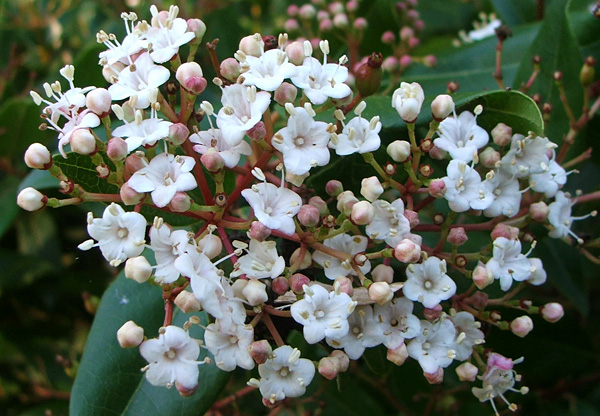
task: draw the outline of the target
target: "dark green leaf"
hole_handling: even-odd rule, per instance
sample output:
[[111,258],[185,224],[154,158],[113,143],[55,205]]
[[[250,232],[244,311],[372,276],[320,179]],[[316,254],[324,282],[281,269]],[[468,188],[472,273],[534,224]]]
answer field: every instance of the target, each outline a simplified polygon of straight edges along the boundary
[[23,180],[19,185],[18,189],[21,190],[27,187],[32,187],[38,190],[47,189],[51,189],[58,188],[59,184],[58,179],[53,176],[46,170],[32,170]]
[[[220,370],[216,366],[207,364],[200,367],[199,388],[191,397],[182,398],[175,389],[151,386],[140,369],[147,364],[140,355],[138,349],[122,349],[117,342],[116,333],[120,326],[129,320],[133,320],[145,329],[146,337],[154,337],[163,322],[164,310],[160,288],[147,284],[140,284],[125,278],[122,272],[106,291],[103,296],[88,338],[72,392],[70,408],[70,414],[74,416],[133,415],[158,416],[173,415],[183,416],[204,414],[215,400],[230,375]],[[190,333],[195,339],[203,339],[203,330],[195,326]],[[174,324],[181,325],[188,318],[183,314],[179,314],[175,317]],[[201,317],[206,325],[206,315],[202,312]],[[202,350],[200,360],[205,356]]]
[[18,193],[19,180],[14,177],[7,177],[2,181],[2,185],[0,189],[0,206],[3,207],[2,212],[2,216],[0,216],[0,238],[5,232],[11,226],[14,219],[19,211],[19,208],[16,204],[17,193]]
[[493,5],[495,10],[502,22],[510,27],[512,27],[532,21],[536,18],[536,8],[537,4],[535,1],[525,2],[521,0],[492,0]]
[[82,155],[72,152],[67,154],[68,157],[66,159],[59,155],[54,155],[54,163],[62,169],[63,173],[77,184],[79,184],[85,191],[95,193],[105,193],[114,194],[118,193],[118,188],[105,180],[98,177],[96,167],[89,156]]

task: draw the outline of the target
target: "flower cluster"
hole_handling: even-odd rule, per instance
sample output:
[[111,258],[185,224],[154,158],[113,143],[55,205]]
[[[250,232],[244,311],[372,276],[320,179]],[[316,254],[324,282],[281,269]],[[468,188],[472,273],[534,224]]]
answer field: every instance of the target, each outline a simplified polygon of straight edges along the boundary
[[[44,85],[47,99],[32,91],[34,102],[45,105],[42,117],[58,134],[59,157],[69,157],[69,151],[90,157],[101,179],[119,188],[118,194],[104,194],[63,173],[44,146],[35,143],[24,156],[29,167],[46,170],[59,179],[68,199],[48,198],[30,187],[19,193],[18,204],[28,210],[98,201],[109,203],[101,218],[88,217],[89,240],[79,245],[84,251],[97,246],[113,268],[125,263],[125,277],[163,288],[166,308],[165,321],[156,338],[144,340],[142,329],[128,321],[117,337],[123,347],[137,347],[148,362],[146,377],[153,385],[174,386],[185,396],[197,389],[199,341],[211,352],[216,366],[225,371],[258,367],[259,379],[252,378],[248,385],[257,387],[268,405],[303,395],[317,372],[329,380],[348,369],[348,361],[360,359],[366,349],[382,345],[390,362],[401,366],[409,357],[417,361],[429,383],[442,383],[445,369],[457,361],[460,379],[474,381],[479,371],[483,386],[472,391],[482,402],[503,396],[519,380],[512,368],[513,361],[492,352],[485,360],[483,324],[496,326],[524,337],[534,326],[527,314],[509,323],[486,309],[491,299],[483,291],[497,280],[505,293],[514,285],[540,285],[547,279],[541,260],[529,256],[535,247],[526,229],[531,221],[545,225],[551,238],[577,238],[571,228],[573,199],[561,190],[568,177],[551,139],[529,132],[516,132],[501,122],[489,134],[476,120],[487,110],[480,105],[457,114],[452,96],[440,94],[432,101],[430,131],[418,141],[414,125],[421,116],[425,93],[419,83],[401,83],[389,105],[408,126],[408,140],[397,140],[382,146],[380,116],[364,117],[369,103],[353,97],[345,55],[332,61],[328,41],[313,42],[253,34],[242,39],[235,54],[216,65],[220,103],[199,100],[207,85],[201,67],[192,60],[206,28],[199,19],[182,20],[175,5],[165,12],[151,7],[152,22],[138,21],[134,13],[123,13],[127,34],[122,40],[100,31],[97,38],[108,47],[99,57],[109,88],[75,87],[73,66],[60,70],[70,87],[64,93],[59,82]],[[320,168],[337,164],[342,156],[365,161],[365,172],[377,172],[362,179],[360,189],[344,189],[344,183],[334,179],[318,190]],[[283,340],[270,316],[288,318],[310,344],[322,343],[332,353],[315,364]],[[186,331],[198,318],[179,328],[172,324],[174,307],[192,315],[201,310],[211,316],[202,340],[193,340]],[[471,232],[490,237],[483,248],[467,244]],[[288,12],[303,19],[315,10],[304,6]],[[342,11],[330,8],[335,26],[344,26]],[[427,158],[445,166],[444,174],[435,176]],[[384,146],[388,158],[382,166],[377,160],[373,153]],[[254,328],[264,324],[270,336],[258,340]],[[176,227],[171,218],[188,218],[190,226]],[[183,64],[179,49],[186,44],[190,55]],[[435,199],[445,207],[445,215],[433,211]],[[438,237],[436,245],[424,242],[424,233]],[[364,173],[360,171],[336,172],[337,178]],[[551,312],[559,320],[561,306],[552,303]],[[101,123],[109,140],[102,140],[97,130]],[[510,301],[515,293],[508,293],[494,305]],[[230,172],[238,176],[234,185],[225,178]],[[546,309],[530,306],[525,312],[540,313]],[[237,240],[229,238],[233,231],[244,231]],[[179,87],[180,100],[175,100],[174,85]],[[468,222],[480,214],[488,220]]]

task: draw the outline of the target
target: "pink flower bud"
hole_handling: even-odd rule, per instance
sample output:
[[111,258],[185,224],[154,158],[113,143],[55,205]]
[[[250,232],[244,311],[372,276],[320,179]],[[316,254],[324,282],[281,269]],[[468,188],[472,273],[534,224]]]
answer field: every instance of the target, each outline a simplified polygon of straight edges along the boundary
[[385,71],[392,72],[397,70],[399,66],[399,62],[397,58],[396,58],[392,56],[388,57],[383,60],[381,68]]
[[512,359],[505,357],[500,354],[496,353],[492,353],[488,356],[487,365],[488,369],[496,367],[502,370],[507,371],[512,370],[514,363]]
[[334,286],[337,282],[339,284],[339,288],[340,292],[345,293],[349,296],[352,297],[354,293],[354,289],[352,284],[352,280],[347,277],[343,276],[338,276],[334,281]]
[[241,73],[240,63],[234,58],[226,58],[221,62],[220,67],[220,72],[223,77],[232,82],[236,82]]
[[370,285],[368,289],[368,293],[371,300],[372,300],[380,305],[384,305],[388,303],[392,300],[394,294],[390,287],[389,283],[381,281],[383,282],[375,282]]
[[248,303],[252,306],[257,306],[263,303],[268,300],[268,296],[266,292],[266,285],[259,280],[250,279],[247,284],[242,291],[243,296],[247,299]]
[[149,279],[152,274],[152,267],[144,256],[136,256],[128,259],[125,264],[125,277],[129,279],[133,280],[139,283],[144,283]]
[[375,209],[371,203],[367,201],[360,201],[352,205],[351,215],[351,219],[354,224],[361,225],[365,225],[370,224],[373,220],[375,216]]
[[293,32],[298,30],[299,28],[299,24],[297,20],[295,19],[287,19],[284,24],[284,28],[286,32]]
[[403,343],[401,346],[395,349],[388,349],[387,354],[387,360],[397,365],[397,366],[401,366],[405,362],[408,357],[408,352],[405,344]]
[[398,260],[404,263],[413,263],[419,260],[421,256],[421,247],[410,240],[405,238],[398,243],[394,249],[394,257]]
[[337,28],[344,28],[348,26],[349,22],[348,16],[344,13],[340,13],[335,15],[333,21],[333,25]]
[[441,179],[436,179],[432,181],[431,181],[428,187],[429,193],[429,194],[435,198],[441,198],[445,195],[446,191],[446,187],[445,182]]
[[340,368],[340,372],[345,372],[348,370],[349,366],[350,360],[346,353],[343,351],[339,350],[335,350],[331,352],[329,356],[337,360]]
[[407,41],[411,38],[414,37],[414,32],[412,28],[407,26],[403,26],[405,27],[402,27],[399,33],[401,41]]
[[196,312],[200,310],[202,306],[201,304],[192,292],[186,291],[184,290],[177,295],[174,301],[175,305],[185,313]]
[[299,11],[299,7],[297,5],[293,4],[291,5],[289,5],[287,9],[287,15],[291,17],[293,17],[297,16]]
[[221,170],[225,166],[225,162],[218,152],[218,151],[213,148],[209,148],[200,158],[200,160],[204,167],[209,171],[215,173]]
[[434,145],[430,148],[430,149],[428,153],[430,157],[436,160],[441,160],[446,159],[447,155],[447,152]]
[[299,8],[299,15],[302,19],[309,20],[313,18],[316,14],[316,10],[313,5],[309,4],[305,4]]
[[560,320],[564,315],[564,311],[563,307],[560,303],[552,302],[546,304],[540,308],[540,312],[543,318],[544,319],[549,322],[554,323]]
[[[321,10],[317,12],[317,21],[319,21],[319,22],[323,20],[329,19],[330,15],[328,12],[324,10]],[[314,1],[312,2],[316,4],[316,2]]]
[[341,182],[337,180],[331,180],[326,183],[326,185],[325,190],[328,195],[334,197],[336,197],[343,192],[343,186]]
[[289,278],[289,284],[292,291],[298,294],[304,293],[303,285],[309,285],[310,281],[310,279],[306,276],[300,273],[296,273]]
[[399,60],[398,62],[400,67],[402,68],[406,68],[412,65],[413,61],[412,57],[409,55],[402,55]]
[[[300,263],[297,268],[298,270],[302,270],[307,268],[311,266],[312,262],[312,257],[311,253],[307,250],[306,250]],[[290,257],[290,264],[296,264],[296,261],[297,262],[301,252],[301,248],[300,247],[295,250],[294,251]]]
[[198,384],[191,388],[189,388],[180,384],[179,382],[176,382],[175,385],[178,392],[182,397],[188,397],[194,394],[198,387]]
[[549,212],[549,208],[547,204],[543,201],[539,201],[530,205],[529,214],[532,219],[537,222],[546,223]]
[[339,363],[336,359],[329,357],[323,357],[318,364],[318,372],[325,378],[329,380],[333,380],[339,373]]
[[366,19],[362,17],[358,17],[353,23],[353,25],[354,29],[359,30],[363,30],[367,28],[368,27],[368,23]]
[[410,226],[411,229],[417,226],[420,222],[419,217],[417,212],[410,210],[406,209],[404,212],[404,217],[408,219]]
[[117,332],[117,339],[119,343],[122,348],[129,348],[136,347],[140,345],[144,339],[144,332],[143,328],[137,325],[134,321],[130,320],[121,326]]
[[168,139],[170,143],[177,146],[181,145],[189,138],[190,132],[188,128],[184,124],[180,123],[174,123],[169,126],[169,134]]
[[329,212],[328,207],[326,203],[322,198],[318,196],[314,196],[309,199],[308,204],[315,207],[318,211],[320,216],[324,216],[328,214]]
[[[288,56],[289,61],[295,65],[301,66],[306,56],[304,51],[304,47],[303,42],[295,41],[286,46],[285,51]],[[276,96],[275,100],[279,103]],[[287,102],[291,102],[294,100],[286,101]]]
[[272,289],[276,294],[281,295],[285,294],[289,289],[289,285],[286,277],[281,276],[279,277],[278,277],[272,281]]
[[51,155],[48,149],[43,144],[39,143],[33,143],[27,149],[24,156],[24,160],[27,166],[33,169],[48,169],[52,166],[53,160]]
[[396,140],[388,145],[386,149],[388,155],[396,162],[401,163],[406,161],[411,155],[411,144],[407,141]]
[[137,171],[147,166],[148,162],[141,152],[135,152],[128,156],[125,161],[125,177],[127,178],[132,175]]
[[261,47],[262,40],[260,36],[248,35],[240,40],[238,49],[245,53],[247,55],[251,56],[260,57],[262,52]]
[[352,12],[354,12],[359,9],[358,8],[359,6],[358,1],[354,0],[350,0],[346,3],[346,7],[347,11]]
[[40,209],[46,205],[48,198],[44,195],[35,189],[31,187],[27,187],[20,191],[17,197],[17,205],[24,210],[32,212]]
[[436,320],[440,317],[443,310],[441,306],[439,304],[432,308],[424,308],[423,314],[426,319],[431,322],[437,321]]
[[250,355],[257,364],[262,364],[266,362],[268,358],[272,357],[273,353],[272,348],[267,340],[254,341],[248,348],[248,351]]
[[90,110],[97,115],[102,118],[108,115],[111,110],[112,99],[110,94],[107,89],[103,88],[97,88],[87,93],[86,98],[86,107]]
[[271,233],[271,230],[262,223],[258,221],[253,221],[250,228],[249,233],[250,237],[261,242],[265,240]]
[[437,58],[433,55],[430,54],[425,56],[423,62],[424,65],[429,68],[433,68],[433,67],[437,66]]
[[456,368],[456,372],[458,376],[461,381],[468,381],[472,382],[475,381],[478,373],[478,368],[474,365],[468,362],[464,362]]
[[260,121],[256,124],[249,130],[246,133],[251,139],[255,141],[259,141],[263,139],[266,135],[266,129],[264,123],[265,122]]
[[454,227],[456,228],[451,228],[449,233],[448,236],[448,241],[452,244],[458,246],[462,245],[468,241],[468,237],[464,228],[462,227]]
[[384,264],[378,264],[371,272],[374,282],[385,282],[389,284],[393,283],[394,271],[392,267]]
[[491,133],[494,143],[499,146],[504,146],[510,143],[512,139],[512,128],[507,125],[503,123],[499,123],[497,126],[492,129]]
[[71,150],[76,153],[83,155],[90,155],[94,154],[97,150],[96,142],[95,138],[89,129],[76,129],[73,133],[70,139]]
[[516,335],[522,338],[526,336],[533,328],[533,322],[531,318],[526,315],[517,318],[513,320],[510,324],[510,330]]
[[382,194],[384,190],[377,176],[374,176],[362,179],[361,184],[361,189],[360,191],[361,195],[365,197],[368,201],[373,202]]
[[186,62],[179,66],[176,73],[176,78],[184,89],[196,95],[201,94],[207,86],[207,82],[203,75],[202,69],[198,63],[194,62]]
[[479,160],[483,166],[489,169],[495,169],[496,165],[501,159],[501,154],[492,147],[486,147],[479,155]]
[[434,373],[423,373],[429,384],[440,384],[443,382],[444,374],[444,370],[442,367],[438,367],[437,371]]
[[211,234],[207,234],[197,243],[198,249],[206,255],[210,260],[221,254],[223,247],[222,240],[216,235]]
[[109,66],[105,65],[102,70],[102,74],[106,81],[111,84],[115,83],[117,78],[118,78],[119,73],[125,68],[124,64],[120,62],[116,62],[115,64]]
[[187,32],[194,32],[196,39],[193,41],[198,43],[201,42],[204,35],[207,29],[205,23],[201,20],[197,18],[192,18],[187,20]]
[[387,44],[392,44],[395,40],[395,34],[391,31],[385,31],[382,35],[381,39],[382,43]]
[[142,201],[145,197],[145,193],[139,193],[131,188],[127,183],[122,185],[119,191],[122,200],[125,205],[136,205]]
[[319,222],[320,216],[319,212],[317,208],[311,205],[306,204],[301,206],[298,212],[297,217],[299,222],[306,227],[312,227],[316,226]]
[[434,99],[431,104],[432,114],[434,119],[439,122],[443,120],[447,117],[454,111],[455,105],[453,100],[451,96],[446,94],[441,94]]
[[119,137],[113,137],[108,141],[107,148],[106,152],[109,159],[115,162],[125,160],[128,154],[127,148],[127,144],[125,140]]
[[473,281],[477,288],[481,290],[490,285],[494,281],[494,277],[490,274],[489,274],[487,270],[483,264],[478,264],[473,271],[472,276]]
[[491,233],[492,240],[496,240],[497,238],[502,237],[506,238],[510,240],[517,240],[519,235],[519,229],[508,225],[503,223],[500,223],[495,226]]
[[[408,45],[410,49],[414,48],[420,44],[420,40],[417,38],[414,37],[408,40]],[[425,64],[425,61],[424,62]]]
[[344,11],[344,6],[341,2],[337,1],[329,4],[328,7],[329,12],[334,15],[339,13],[343,13]]

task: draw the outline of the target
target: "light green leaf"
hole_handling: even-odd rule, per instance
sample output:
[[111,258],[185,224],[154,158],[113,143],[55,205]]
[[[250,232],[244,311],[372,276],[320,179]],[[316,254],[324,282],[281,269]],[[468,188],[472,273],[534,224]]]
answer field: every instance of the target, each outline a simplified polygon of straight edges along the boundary
[[[164,308],[160,288],[147,284],[139,284],[125,278],[123,271],[109,287],[103,296],[89,335],[72,391],[70,407],[70,415],[75,416],[134,415],[155,416],[175,415],[180,416],[204,414],[215,400],[229,377],[229,373],[221,371],[213,363],[200,366],[199,389],[190,397],[181,397],[174,388],[170,389],[150,385],[140,369],[147,364],[140,355],[138,349],[122,349],[117,342],[116,333],[120,326],[129,320],[133,320],[145,329],[146,336],[150,338],[157,336],[158,328],[163,324]],[[203,330],[194,325],[189,334],[196,339],[203,339]],[[188,317],[181,312],[174,318],[174,324],[181,326]],[[207,324],[206,314],[201,313],[202,323]],[[199,361],[206,355],[203,349]]]

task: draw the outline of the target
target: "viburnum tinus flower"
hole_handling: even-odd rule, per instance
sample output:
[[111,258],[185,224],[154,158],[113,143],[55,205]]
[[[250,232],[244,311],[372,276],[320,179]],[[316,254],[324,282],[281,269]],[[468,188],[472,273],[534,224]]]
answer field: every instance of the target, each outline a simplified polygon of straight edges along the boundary
[[345,336],[338,338],[327,337],[327,344],[335,348],[343,348],[349,358],[355,360],[360,358],[363,354],[366,348],[372,348],[384,342],[384,335],[381,327],[377,324],[377,320],[373,313],[373,308],[369,305],[363,305],[355,308],[354,312],[348,317],[349,330]]
[[475,320],[474,316],[470,312],[462,311],[449,318],[455,324],[456,334],[456,344],[455,348],[456,354],[456,360],[463,361],[468,359],[471,355],[473,351],[473,347],[484,342],[484,334],[479,328],[481,327],[481,323]]
[[292,104],[286,104],[286,109],[290,115],[288,119],[287,126],[278,131],[274,136],[272,142],[273,147],[282,152],[284,164],[288,172],[295,175],[301,175],[305,174],[313,167],[326,165],[329,161],[330,157],[330,153],[327,146],[329,142],[331,134],[328,130],[328,124],[324,122],[314,120],[315,113],[310,106],[294,108]]
[[161,119],[156,116],[155,110],[152,110],[152,117],[143,120],[142,111],[138,110],[133,121],[127,122],[113,130],[113,136],[125,138],[127,145],[127,152],[129,153],[141,146],[152,146],[159,140],[168,137],[169,133],[169,127],[174,123]]
[[439,304],[441,301],[449,299],[456,291],[456,284],[447,274],[446,262],[436,257],[430,257],[421,264],[409,264],[406,270],[407,281],[404,283],[403,292],[408,299],[422,303],[427,308],[432,308]]
[[504,237],[497,237],[493,243],[493,256],[485,265],[487,272],[500,282],[501,289],[507,291],[511,286],[513,280],[518,281],[523,281],[528,279],[532,272],[532,265],[525,255],[521,254],[521,244],[519,240],[510,240]]
[[534,191],[542,193],[548,198],[554,197],[558,191],[566,182],[568,173],[554,160],[550,160],[547,166],[543,166],[543,171],[540,173],[534,173],[529,176],[529,184]]
[[168,386],[177,385],[178,389],[186,391],[192,391],[197,387],[199,371],[198,365],[202,363],[197,361],[200,349],[196,340],[192,339],[186,331],[178,327],[170,325],[161,329],[158,338],[144,341],[139,347],[141,356],[149,363],[145,370],[146,379],[152,384],[158,386]]
[[375,200],[372,204],[375,210],[375,214],[374,218],[366,227],[366,232],[370,239],[384,240],[390,247],[394,247],[410,233],[410,224],[408,220],[404,215],[404,204],[403,199],[399,198],[391,203],[384,200]]
[[512,173],[506,171],[502,166],[488,174],[488,178],[483,183],[489,190],[493,196],[493,202],[489,207],[484,210],[484,215],[488,217],[496,217],[502,215],[509,217],[515,216],[519,211],[521,199],[521,194],[518,181]]
[[191,171],[195,164],[195,160],[191,157],[162,153],[153,158],[147,166],[135,172],[127,183],[131,188],[140,193],[151,192],[151,196],[155,205],[160,208],[165,207],[173,198],[177,192],[183,192],[191,190],[197,187],[196,181]]
[[446,186],[446,190],[444,197],[448,202],[451,209],[455,212],[463,212],[468,210],[469,208],[482,210],[488,208],[493,202],[493,196],[490,190],[482,182],[478,172],[466,163],[458,160],[451,160],[447,167],[447,176],[442,178]]
[[150,9],[152,16],[152,24],[145,34],[144,46],[150,50],[150,55],[154,62],[159,63],[164,63],[170,60],[178,52],[179,47],[191,41],[196,35],[192,32],[188,32],[187,22],[183,19],[177,17],[179,10],[177,6],[171,5],[168,12],[161,15],[155,5],[151,5]]
[[530,136],[526,137],[516,133],[512,138],[510,150],[506,154],[501,161],[503,167],[511,172],[518,178],[523,178],[533,174],[544,173],[544,166],[548,166],[550,160],[548,154],[557,146],[548,140],[548,138],[538,136],[534,137]]
[[232,168],[236,166],[240,160],[242,154],[247,156],[252,154],[252,150],[250,146],[246,141],[242,140],[236,145],[229,144],[223,137],[222,131],[219,129],[211,128],[206,131],[200,131],[189,136],[189,141],[195,144],[192,149],[200,154],[206,154],[210,149],[214,149],[222,159],[226,168]]
[[216,365],[221,369],[225,371],[232,371],[237,367],[243,368],[249,370],[253,368],[255,364],[247,349],[254,340],[254,331],[252,325],[243,325],[231,324],[227,330],[222,329],[218,319],[216,322],[208,325],[204,334],[206,347],[214,355]]
[[417,360],[425,373],[432,374],[436,372],[439,367],[445,368],[451,364],[455,355],[455,337],[456,331],[454,326],[451,321],[443,317],[434,323],[425,320],[421,320],[421,332],[407,344],[407,348],[409,356]]
[[179,278],[180,273],[174,266],[175,260],[190,249],[195,248],[190,242],[190,237],[188,231],[184,230],[173,230],[168,224],[164,224],[161,219],[155,219],[154,223],[149,232],[152,250],[157,264],[154,275],[157,282],[167,284],[175,281]]
[[116,267],[129,258],[138,256],[143,252],[145,242],[144,238],[145,234],[146,220],[142,215],[136,212],[125,212],[122,207],[112,202],[104,211],[102,218],[93,218],[92,212],[88,213],[88,224],[87,229],[90,236],[98,242],[93,245],[93,240],[89,240],[79,245],[79,249],[87,250],[98,245],[104,257],[111,265]]
[[309,286],[305,285],[303,287],[305,294],[304,298],[292,304],[290,311],[295,321],[303,325],[303,333],[304,337],[309,344],[314,344],[322,340],[326,337],[335,339],[340,338],[346,335],[349,328],[348,321],[348,317],[353,311],[357,303],[350,298],[347,294],[336,290],[329,292],[323,287],[317,284]]
[[135,25],[137,18],[137,14],[133,13],[122,13],[121,17],[123,20],[127,34],[120,43],[113,34],[108,34],[101,30],[96,36],[97,43],[103,43],[108,49],[99,54],[100,61],[104,65],[111,66],[118,62],[125,64],[132,64],[132,56],[140,52],[144,47],[142,40],[142,33]]
[[384,305],[374,304],[374,316],[380,327],[383,334],[383,344],[390,349],[397,349],[403,344],[405,339],[409,339],[414,338],[421,330],[420,320],[412,313],[414,304],[406,297],[392,299],[392,301]]
[[362,111],[358,111],[357,116],[350,120],[346,125],[342,119],[341,121],[343,128],[341,133],[333,136],[328,146],[335,150],[337,154],[343,156],[357,153],[361,154],[374,151],[378,149],[381,143],[379,135],[382,125],[379,120],[379,116],[374,116],[370,121],[361,117]]
[[251,380],[251,385],[258,385],[260,392],[265,399],[272,403],[283,400],[287,397],[298,397],[304,394],[307,386],[311,383],[315,373],[315,367],[311,360],[301,358],[299,350],[288,345],[284,345],[274,350],[271,357],[257,367],[261,380]]
[[247,253],[239,258],[236,264],[236,269],[230,275],[234,277],[244,274],[249,278],[259,279],[266,278],[274,279],[278,277],[283,273],[285,266],[285,261],[283,257],[278,255],[277,249],[275,241],[265,241],[261,242],[255,239],[250,239],[249,248]]
[[556,192],[555,201],[549,205],[548,221],[553,228],[549,233],[549,236],[556,238],[565,238],[570,235],[580,244],[584,241],[576,235],[570,228],[573,222],[573,221],[587,218],[591,216],[595,216],[598,212],[594,211],[586,216],[574,217],[571,214],[572,209],[571,209],[575,202],[571,202],[564,192]]
[[408,123],[414,122],[417,118],[420,112],[424,99],[424,93],[422,88],[418,83],[414,82],[410,84],[405,82],[402,82],[400,87],[394,91],[392,98],[392,107],[397,110],[398,113],[403,120]]
[[[352,267],[350,260],[346,260],[342,261],[337,258],[320,251],[315,251],[313,255],[313,260],[323,267],[325,275],[328,279],[333,280],[340,276],[357,275],[356,271]],[[344,233],[325,240],[323,244],[327,247],[332,248],[346,254],[353,255],[365,251],[369,240],[366,237],[358,235],[353,236]],[[371,266],[370,262],[368,259],[363,265],[358,267],[362,273],[369,273]]]
[[464,111],[457,117],[448,117],[441,122],[439,128],[439,137],[434,140],[434,145],[439,148],[448,152],[453,159],[465,162],[471,162],[475,153],[489,142],[489,136],[487,132],[476,124],[476,116],[472,113],[468,111]]

